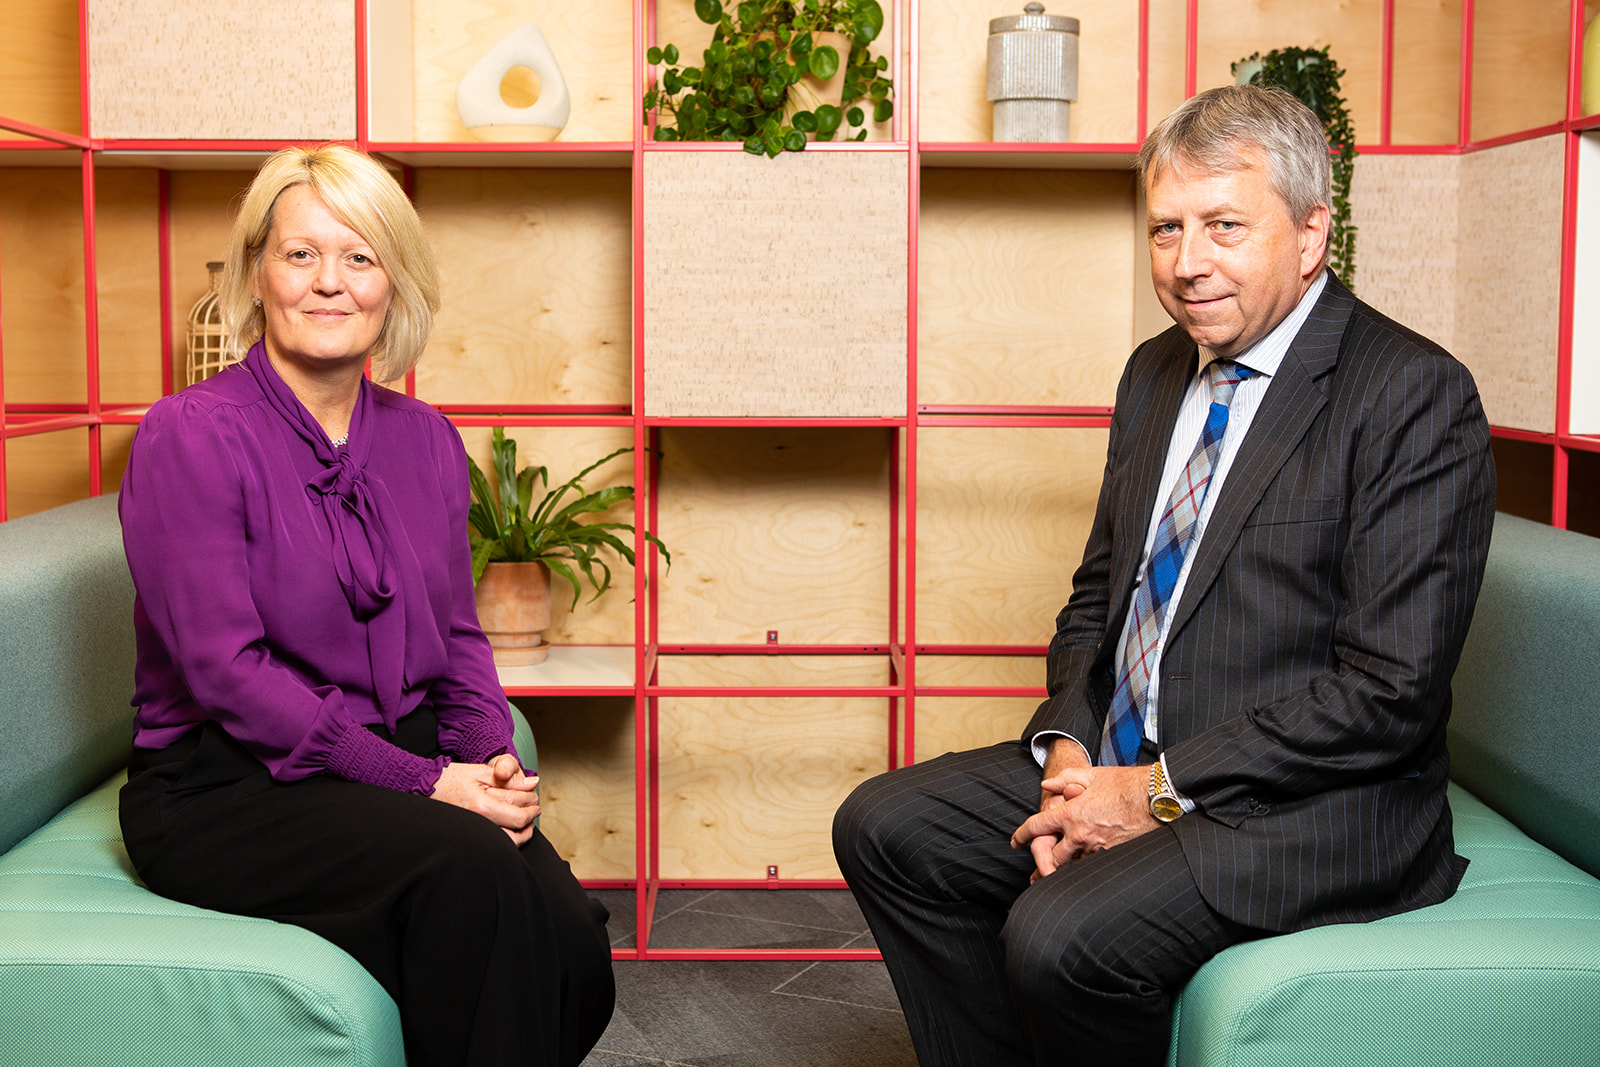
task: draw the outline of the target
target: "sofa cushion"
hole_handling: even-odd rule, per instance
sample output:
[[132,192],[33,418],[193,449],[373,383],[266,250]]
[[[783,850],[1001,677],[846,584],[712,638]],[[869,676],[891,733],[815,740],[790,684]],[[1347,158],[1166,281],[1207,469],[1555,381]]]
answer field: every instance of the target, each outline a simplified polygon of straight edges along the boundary
[[[126,773],[117,773],[0,858],[0,1062],[33,1065],[211,1065],[404,1067],[404,1054],[397,1008],[385,991],[353,958],[332,944],[298,927],[191,907],[155,895],[137,879],[122,843],[116,804]],[[526,719],[515,714],[515,742],[526,763],[536,763],[536,747]]]
[[124,777],[121,773],[73,805],[0,859],[0,1003],[4,1004],[5,1055],[14,1063],[65,1065],[141,1064],[318,1065],[404,1065],[399,1016],[393,1000],[355,960],[332,944],[298,927],[193,908],[155,895],[138,883],[122,845],[117,819],[117,794]]
[[122,546],[115,496],[103,496],[0,523],[0,676],[0,816],[0,854],[126,763],[131,744],[134,656],[133,589]]
[[1368,923],[1328,926],[1233,946],[1206,964],[1183,991],[1177,1006],[1169,1064],[1178,1067],[1281,1067],[1286,1064],[1358,1064],[1369,1067],[1447,1064],[1468,1067],[1592,1065],[1600,1045],[1600,881],[1532,839],[1463,788],[1452,783],[1450,794],[1458,850],[1472,861],[1456,895],[1439,905]]
[[1455,697],[1448,735],[1453,777],[1533,837],[1591,873],[1600,874],[1600,792],[1591,787],[1600,777],[1600,747],[1592,743],[1600,710],[1600,658],[1594,645],[1600,630],[1600,540],[1501,514],[1496,517],[1487,570],[1466,644],[1453,684]]

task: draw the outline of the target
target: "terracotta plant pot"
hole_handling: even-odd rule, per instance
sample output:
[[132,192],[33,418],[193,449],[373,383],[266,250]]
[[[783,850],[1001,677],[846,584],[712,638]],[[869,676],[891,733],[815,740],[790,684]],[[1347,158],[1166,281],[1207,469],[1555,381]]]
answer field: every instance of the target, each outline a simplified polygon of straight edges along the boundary
[[540,562],[507,563],[493,562],[488,564],[476,587],[475,594],[479,621],[490,642],[495,662],[502,665],[529,665],[543,662],[549,654],[549,645],[543,642],[541,632],[551,624],[549,567]]

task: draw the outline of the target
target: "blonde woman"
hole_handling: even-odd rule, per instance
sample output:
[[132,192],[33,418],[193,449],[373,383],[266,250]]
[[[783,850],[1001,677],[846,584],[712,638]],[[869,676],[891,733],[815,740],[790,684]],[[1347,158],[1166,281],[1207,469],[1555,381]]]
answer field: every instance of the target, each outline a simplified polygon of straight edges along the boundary
[[411,1064],[578,1064],[608,1024],[614,996],[604,909],[589,898],[533,824],[539,810],[536,775],[525,774],[512,744],[512,722],[473,603],[467,535],[466,457],[455,429],[430,407],[373,383],[402,376],[422,352],[438,302],[437,272],[421,224],[406,197],[382,167],[351,149],[333,145],[276,152],[253,180],[232,230],[221,303],[237,365],[153,406],[137,431],[119,504],[138,603],[134,754],[121,801],[122,828],[132,862],[152,890],[201,906],[295,923],[327,938],[356,957],[397,1000]]

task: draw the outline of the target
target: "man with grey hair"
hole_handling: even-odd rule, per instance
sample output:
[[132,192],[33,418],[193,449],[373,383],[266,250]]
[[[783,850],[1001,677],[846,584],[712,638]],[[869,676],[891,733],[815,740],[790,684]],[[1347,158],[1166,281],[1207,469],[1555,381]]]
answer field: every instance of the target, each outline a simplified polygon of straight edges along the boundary
[[834,851],[885,955],[922,1064],[1162,1064],[1169,1044],[1172,998],[1204,961],[1237,941],[1337,922],[1366,921],[1441,901],[1453,894],[1466,864],[1453,850],[1444,734],[1450,686],[1484,569],[1496,490],[1488,430],[1471,374],[1445,351],[1359,302],[1325,267],[1329,217],[1329,152],[1314,114],[1283,91],[1228,86],[1193,97],[1152,131],[1139,156],[1155,291],[1177,325],[1136,349],[1120,381],[1095,521],[1047,657],[1047,696],[1020,739],[915,765],[864,782],[838,810]]

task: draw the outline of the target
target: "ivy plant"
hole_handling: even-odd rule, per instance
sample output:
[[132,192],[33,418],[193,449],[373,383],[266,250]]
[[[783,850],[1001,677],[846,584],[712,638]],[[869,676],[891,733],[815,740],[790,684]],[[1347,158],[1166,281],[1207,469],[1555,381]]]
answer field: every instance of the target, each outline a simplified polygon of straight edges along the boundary
[[[612,573],[601,553],[607,549],[633,564],[633,547],[616,532],[634,533],[631,523],[582,521],[582,517],[602,515],[621,503],[634,499],[633,486],[615,486],[589,492],[582,480],[604,464],[632,452],[632,448],[618,449],[551,489],[547,467],[531,465],[517,471],[517,442],[506,437],[502,427],[493,428],[492,459],[498,491],[493,490],[479,466],[468,456],[471,497],[468,519],[474,583],[478,582],[489,562],[542,562],[573,587],[573,607],[577,606],[581,590],[580,573],[595,591],[591,602],[611,587]],[[663,542],[648,532],[644,538],[656,546],[669,566],[671,556]],[[548,490],[535,503],[536,485]]]
[[1282,87],[1306,104],[1320,118],[1332,150],[1332,224],[1329,239],[1329,264],[1341,281],[1354,291],[1357,229],[1351,221],[1350,191],[1356,150],[1355,136],[1345,99],[1340,94],[1341,79],[1346,73],[1330,55],[1328,46],[1321,49],[1290,47],[1252,55],[1231,65],[1236,79],[1242,71],[1250,71],[1249,84]]
[[[649,48],[647,62],[660,67],[658,80],[643,96],[645,119],[656,113],[656,141],[741,141],[748,152],[775,157],[782,151],[803,151],[810,133],[818,140],[865,139],[867,117],[882,123],[894,113],[887,57],[873,56],[868,48],[883,30],[884,16],[879,0],[749,0],[725,6],[720,0],[695,0],[696,17],[716,28],[698,66],[687,62],[675,44]],[[801,80],[806,74],[825,81],[844,69],[843,104],[817,103],[802,92]],[[825,32],[843,33],[851,40],[847,57],[815,36]]]

